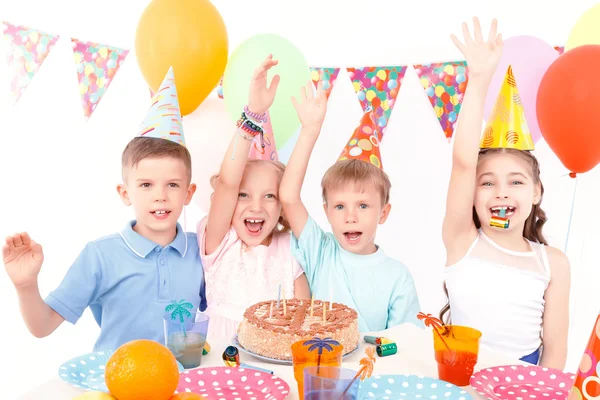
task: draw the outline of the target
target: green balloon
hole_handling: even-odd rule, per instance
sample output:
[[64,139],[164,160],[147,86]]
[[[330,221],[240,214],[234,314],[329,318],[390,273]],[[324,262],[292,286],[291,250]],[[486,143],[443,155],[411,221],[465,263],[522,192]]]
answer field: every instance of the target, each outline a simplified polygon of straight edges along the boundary
[[248,102],[249,86],[254,71],[265,59],[269,54],[273,54],[273,58],[280,62],[268,72],[267,84],[270,85],[272,76],[276,74],[280,75],[280,81],[275,99],[269,111],[277,149],[283,147],[301,125],[291,100],[292,96],[299,97],[301,87],[306,85],[310,78],[310,69],[303,55],[296,46],[286,39],[274,34],[262,34],[251,37],[241,44],[230,56],[223,76],[223,97],[228,112],[233,120],[237,121],[240,117],[244,107]]

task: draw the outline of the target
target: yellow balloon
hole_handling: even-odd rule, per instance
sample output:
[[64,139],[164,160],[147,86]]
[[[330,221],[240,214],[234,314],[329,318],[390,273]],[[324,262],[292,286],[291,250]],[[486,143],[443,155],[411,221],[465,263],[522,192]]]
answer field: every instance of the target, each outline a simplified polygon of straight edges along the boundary
[[421,78],[420,81],[424,89],[427,89],[429,86],[429,80],[426,78]]
[[376,93],[372,90],[368,90],[366,94],[366,99],[370,102],[376,95]]
[[444,71],[446,74],[453,75],[454,73],[454,67],[451,65],[446,65],[444,69]]
[[445,91],[444,87],[440,85],[435,88],[435,95],[439,97],[441,97],[441,96]]
[[223,18],[211,2],[207,0],[152,0],[143,12],[137,27],[135,42],[136,55],[140,69],[150,88],[156,93],[170,66],[173,68],[181,112],[184,116],[193,112],[217,86],[224,72],[228,57],[228,37]]
[[319,81],[320,75],[319,77],[319,72],[315,70],[314,69],[311,73],[311,80],[315,81],[315,82]]
[[598,3],[583,14],[572,28],[565,46],[565,52],[579,46],[589,44],[600,44],[600,3]]
[[354,89],[357,93],[361,90],[361,86],[360,82],[356,81],[354,81],[353,84]]
[[386,79],[387,75],[385,70],[379,70],[376,75],[379,79],[384,80]]
[[95,391],[90,391],[77,396],[72,399],[73,400],[117,400],[112,396],[107,393],[103,392]]

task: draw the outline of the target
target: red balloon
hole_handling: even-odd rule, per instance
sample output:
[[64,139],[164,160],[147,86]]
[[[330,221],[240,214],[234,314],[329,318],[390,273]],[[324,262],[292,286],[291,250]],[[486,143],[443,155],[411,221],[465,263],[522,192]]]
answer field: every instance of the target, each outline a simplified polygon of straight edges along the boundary
[[378,97],[374,97],[371,102],[371,104],[373,108],[373,110],[375,110],[381,105],[381,101]]
[[466,90],[467,85],[467,81],[463,82],[461,82],[458,87],[460,93],[464,93]]
[[454,77],[450,75],[446,75],[444,78],[444,82],[447,86],[451,86],[453,84],[454,78]]
[[447,92],[443,92],[441,96],[441,99],[444,104],[448,103],[450,100],[450,96]]
[[584,173],[595,167],[600,161],[600,119],[598,115],[600,108],[600,80],[596,75],[596,71],[600,71],[600,45],[584,45],[575,48],[561,55],[547,70],[538,89],[536,111],[539,125],[544,139],[566,168],[575,173]]
[[382,91],[384,87],[384,81],[380,80],[376,80],[378,81],[376,82],[375,86],[378,91]]

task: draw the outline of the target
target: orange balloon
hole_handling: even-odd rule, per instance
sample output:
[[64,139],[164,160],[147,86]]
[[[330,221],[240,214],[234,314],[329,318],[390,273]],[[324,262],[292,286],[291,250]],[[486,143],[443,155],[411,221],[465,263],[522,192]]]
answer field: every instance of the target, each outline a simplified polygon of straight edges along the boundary
[[135,46],[138,63],[146,81],[153,92],[157,91],[169,68],[173,67],[179,102],[182,116],[193,112],[216,87],[224,72],[228,56],[228,36],[222,17],[212,3],[207,0],[153,0],[145,9],[139,21],[136,34]]
[[595,72],[600,70],[600,45],[583,45],[570,50],[559,57],[551,64],[541,81],[538,91],[536,109],[538,121],[542,134],[549,146],[567,169],[574,173],[584,173],[595,167],[600,161],[600,120],[597,115],[600,108],[600,83]]

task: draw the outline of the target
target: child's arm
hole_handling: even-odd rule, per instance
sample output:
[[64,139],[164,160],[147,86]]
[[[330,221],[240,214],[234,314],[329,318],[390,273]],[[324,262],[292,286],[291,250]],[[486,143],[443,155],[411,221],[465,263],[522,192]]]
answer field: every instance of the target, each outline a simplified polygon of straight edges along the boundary
[[65,319],[45,303],[40,294],[37,280],[43,261],[43,254],[42,247],[31,239],[27,233],[22,233],[6,238],[6,243],[2,249],[3,261],[8,274],[17,291],[21,313],[28,329],[35,337],[42,338],[52,333]]
[[302,87],[300,101],[292,96],[292,101],[302,125],[300,134],[285,171],[280,187],[279,194],[284,210],[285,215],[296,238],[300,237],[308,219],[308,213],[301,199],[301,191],[311,153],[317,140],[326,113],[327,99],[321,84],[319,84],[316,98],[313,94],[313,85],[310,81],[306,87]]
[[546,301],[543,319],[543,349],[540,364],[542,367],[554,368],[561,370],[565,367],[567,355],[567,344],[569,325],[569,304],[570,282],[570,266],[569,261],[565,254],[557,249],[548,247],[547,249],[551,272],[551,280],[544,296]]
[[501,35],[497,35],[497,21],[493,21],[486,43],[483,38],[479,22],[475,17],[474,22],[474,40],[471,36],[467,24],[463,22],[462,27],[465,43],[463,44],[452,34],[452,39],[455,44],[465,56],[469,70],[469,81],[462,105],[454,142],[453,153],[453,162],[447,198],[445,215],[442,232],[444,243],[450,258],[454,258],[452,253],[456,252],[459,258],[463,255],[475,236],[476,232],[472,217],[475,190],[476,186],[476,172],[483,119],[483,112],[487,90],[501,56],[503,45]]
[[409,274],[409,279],[406,278],[397,280],[392,293],[388,313],[388,317],[386,329],[405,323],[412,323],[419,327],[423,326],[422,322],[417,319],[417,315],[421,310],[417,292],[412,276]]
[[306,275],[304,273],[294,280],[294,297],[298,299],[308,299],[311,297],[310,290]]
[[[237,202],[239,194],[239,187],[248,158],[252,140],[244,138],[236,131],[225,154],[212,198],[207,221],[205,240],[205,250],[207,254],[212,254],[219,246],[231,226],[231,221]],[[270,54],[265,60],[255,71],[250,86],[248,108],[252,113],[261,114],[266,112],[273,102],[280,77],[275,74],[268,89],[267,86],[267,71],[278,63]]]

